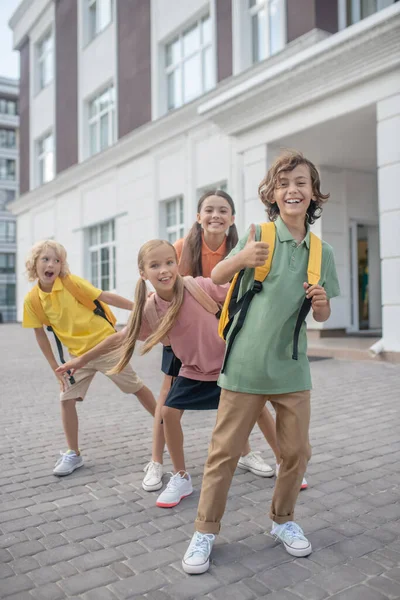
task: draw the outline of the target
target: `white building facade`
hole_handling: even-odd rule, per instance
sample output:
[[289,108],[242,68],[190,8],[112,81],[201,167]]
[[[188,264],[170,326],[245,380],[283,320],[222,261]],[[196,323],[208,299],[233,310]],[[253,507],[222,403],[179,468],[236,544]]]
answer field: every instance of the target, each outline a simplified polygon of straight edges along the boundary
[[334,247],[342,294],[334,303],[332,318],[325,324],[310,322],[310,327],[320,331],[382,332],[384,351],[400,353],[400,252],[397,240],[400,224],[400,3],[384,0],[378,2],[314,0],[312,14],[304,14],[301,0],[158,0],[124,3],[119,0],[60,0],[23,0],[11,20],[16,48],[21,50],[21,94],[24,87],[24,114],[21,101],[21,167],[24,171],[20,197],[12,205],[18,221],[18,315],[21,319],[23,298],[29,287],[24,277],[24,257],[32,244],[43,237],[56,239],[66,246],[71,270],[100,286],[131,298],[137,276],[136,258],[139,247],[150,238],[161,237],[173,241],[186,232],[195,218],[197,201],[202,189],[225,186],[236,202],[238,232],[266,217],[256,191],[270,164],[281,148],[298,148],[320,168],[323,191],[332,194],[314,231]]

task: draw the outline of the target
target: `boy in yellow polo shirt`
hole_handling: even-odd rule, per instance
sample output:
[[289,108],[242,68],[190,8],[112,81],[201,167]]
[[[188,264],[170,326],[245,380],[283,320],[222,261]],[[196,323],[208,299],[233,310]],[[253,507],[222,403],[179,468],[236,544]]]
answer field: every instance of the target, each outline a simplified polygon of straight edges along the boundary
[[[68,275],[74,284],[92,301],[97,300],[113,306],[132,311],[132,302],[114,293],[101,291],[85,280],[69,273],[66,251],[62,245],[51,240],[36,243],[32,248],[26,262],[27,274],[30,281],[38,281],[38,293],[42,309],[54,332],[72,356],[80,356],[116,332],[111,323],[82,304],[71,294],[63,283],[63,278]],[[24,301],[23,327],[33,328],[39,346],[60,384],[61,415],[68,448],[57,461],[53,473],[58,476],[68,475],[83,465],[83,459],[79,450],[78,437],[78,419],[75,402],[83,400],[94,376],[99,371],[106,374],[117,362],[113,353],[106,354],[98,360],[91,361],[86,367],[74,374],[75,383],[71,384],[67,376],[55,373],[58,365],[41,320],[36,313],[29,292]],[[156,403],[152,393],[128,365],[120,374],[108,376],[124,393],[135,394],[146,410],[154,416]]]

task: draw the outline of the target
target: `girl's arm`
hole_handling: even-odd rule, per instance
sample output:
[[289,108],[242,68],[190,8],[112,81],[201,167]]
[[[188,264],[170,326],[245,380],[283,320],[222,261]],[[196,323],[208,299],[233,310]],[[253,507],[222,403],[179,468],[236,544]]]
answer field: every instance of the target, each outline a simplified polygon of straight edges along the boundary
[[57,368],[56,373],[62,374],[70,370],[72,375],[77,370],[85,366],[88,362],[97,358],[120,347],[126,336],[126,327],[121,331],[111,335],[83,355],[70,360]]
[[43,327],[35,328],[34,331],[37,342],[42,352],[49,364],[51,369],[55,374],[61,385],[62,391],[65,391],[67,386],[65,379],[62,377],[62,373],[57,373],[58,364],[54,356],[54,354],[48,338]]
[[133,310],[133,302],[123,297],[111,292],[107,292],[103,291],[97,299],[109,305],[119,308],[125,309],[131,311]]

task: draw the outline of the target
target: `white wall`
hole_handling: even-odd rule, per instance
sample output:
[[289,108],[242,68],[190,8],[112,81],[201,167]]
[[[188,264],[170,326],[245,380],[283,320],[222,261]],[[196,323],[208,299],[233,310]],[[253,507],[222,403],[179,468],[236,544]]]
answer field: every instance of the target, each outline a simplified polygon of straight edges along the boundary
[[[55,136],[55,83],[54,79],[42,90],[38,92],[37,49],[37,44],[46,33],[51,29],[55,36],[54,19],[54,6],[52,2],[43,12],[35,23],[30,33],[30,184],[31,188],[35,187],[37,183],[36,159],[37,155],[37,140],[50,132]],[[55,41],[53,36],[53,60],[55,65]]]

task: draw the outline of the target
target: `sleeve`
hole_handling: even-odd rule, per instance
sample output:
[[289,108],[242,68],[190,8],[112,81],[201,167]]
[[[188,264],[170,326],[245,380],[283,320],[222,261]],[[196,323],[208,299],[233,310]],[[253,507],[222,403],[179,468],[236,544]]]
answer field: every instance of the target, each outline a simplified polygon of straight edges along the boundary
[[101,294],[102,290],[97,288],[90,283],[86,280],[75,275],[70,274],[70,276],[74,283],[80,287],[88,297],[92,300],[96,300]]
[[220,304],[224,302],[230,286],[230,283],[225,284],[221,285],[214,284],[210,278],[197,277],[196,281],[211,298],[216,302]]
[[328,255],[326,259],[326,267],[324,270],[323,279],[321,283],[325,290],[327,294],[328,300],[341,295],[339,282],[336,269],[333,251],[331,247],[328,247]]
[[27,294],[24,299],[23,316],[22,326],[25,328],[41,328],[43,325],[37,317],[33,310],[29,297],[29,294]]
[[178,259],[178,263],[180,262],[182,254],[184,242],[184,238],[180,238],[182,239],[177,240],[173,245],[176,251]]

